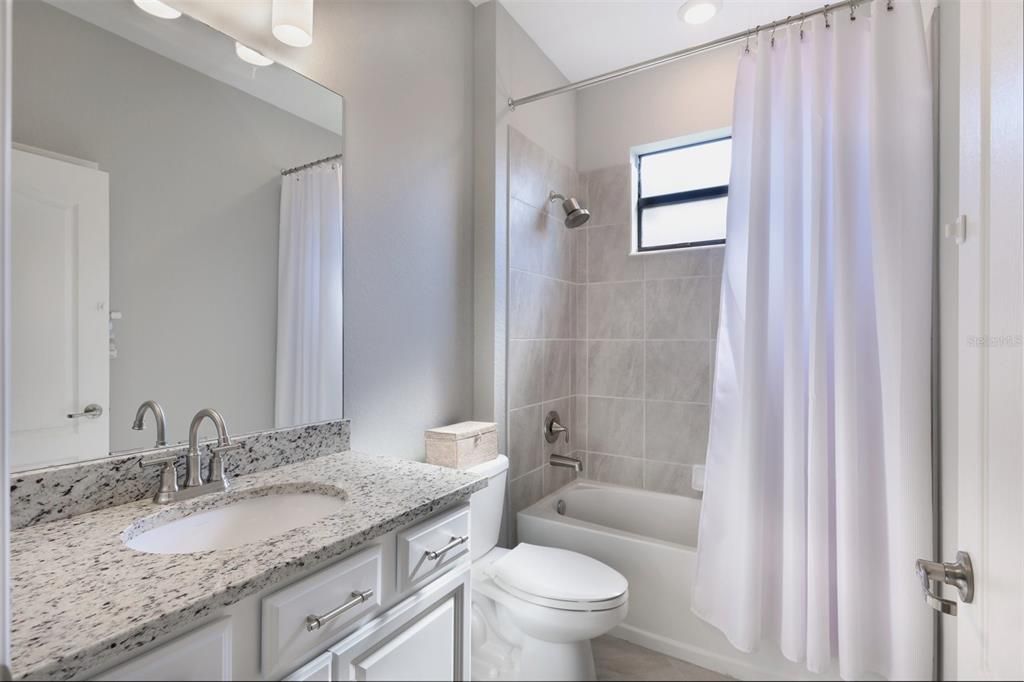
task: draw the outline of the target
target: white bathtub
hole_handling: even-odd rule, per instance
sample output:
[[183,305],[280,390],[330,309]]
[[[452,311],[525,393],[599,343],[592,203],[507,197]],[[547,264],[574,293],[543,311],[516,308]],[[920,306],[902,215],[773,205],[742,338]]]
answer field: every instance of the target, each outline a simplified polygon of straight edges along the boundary
[[[518,541],[573,550],[596,558],[622,573],[629,580],[629,612],[625,622],[610,634],[739,679],[832,679],[836,677],[811,675],[803,666],[786,660],[777,650],[746,654],[734,649],[720,632],[696,617],[689,608],[695,566],[700,500],[580,480],[561,489],[518,513]],[[559,501],[564,502],[564,514],[558,514]]]

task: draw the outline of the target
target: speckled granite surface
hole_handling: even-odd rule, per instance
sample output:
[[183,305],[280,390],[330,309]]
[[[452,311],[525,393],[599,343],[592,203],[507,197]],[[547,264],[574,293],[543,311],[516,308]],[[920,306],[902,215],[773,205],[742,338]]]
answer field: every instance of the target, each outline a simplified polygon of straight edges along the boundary
[[[160,508],[145,500],[19,530],[11,533],[12,629],[12,668],[16,679],[68,679],[102,666],[116,657],[273,584],[287,580],[304,569],[336,557],[372,539],[459,502],[487,484],[485,479],[469,473],[403,460],[346,452],[236,478],[232,490]],[[306,488],[321,493],[327,485],[341,490],[348,498],[342,511],[276,537],[230,549],[184,555],[144,554],[123,545],[122,534],[153,523],[149,516],[178,517],[185,510],[207,509],[227,502],[233,496],[251,496],[270,486],[285,486],[289,492]]]
[[[184,458],[188,446],[179,445],[141,451],[79,463],[38,469],[17,473],[11,477],[11,528],[17,529],[40,523],[61,519],[138,500],[154,494],[159,486],[159,470],[152,468],[144,469],[139,466],[139,460],[176,452],[180,456],[179,483],[183,485],[185,473]],[[341,420],[243,435],[233,438],[244,447],[225,456],[228,476],[239,476],[347,450],[350,446],[350,420]]]

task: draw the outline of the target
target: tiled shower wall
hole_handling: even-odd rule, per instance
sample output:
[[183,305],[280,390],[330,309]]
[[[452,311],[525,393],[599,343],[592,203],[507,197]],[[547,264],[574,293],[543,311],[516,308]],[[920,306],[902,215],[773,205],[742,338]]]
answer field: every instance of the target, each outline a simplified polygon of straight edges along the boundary
[[[704,463],[709,427],[709,409],[723,251],[721,247],[659,254],[629,255],[631,235],[630,166],[624,164],[579,175],[514,129],[509,140],[509,230],[508,453],[510,460],[510,504],[512,515],[575,478],[571,471],[547,466],[549,454],[568,454],[584,460],[584,478],[682,495],[698,495],[691,487],[692,466]],[[549,190],[577,195],[593,216],[583,229],[567,230],[560,205],[547,203]],[[569,442],[545,443],[542,424],[548,411],[557,410],[570,433]]]
[[579,233],[585,241],[580,272],[585,300],[578,351],[577,403],[587,426],[583,448],[586,452],[585,477],[601,481],[681,495],[699,495],[691,487],[692,466],[704,463],[708,437],[710,396],[724,247],[631,256],[630,165],[624,164],[582,174],[592,219]]
[[[548,193],[552,190],[568,195],[579,195],[579,180],[576,171],[554,158],[517,131],[510,128],[509,151],[509,231],[508,408],[508,454],[510,461],[510,505],[512,514],[573,479],[572,470],[546,466],[550,454],[572,454],[582,434],[582,422],[576,409],[577,351],[580,341],[578,305],[584,300],[581,270],[585,240],[581,232],[566,229],[560,204],[547,202]],[[550,410],[556,410],[569,431],[569,443],[563,438],[550,445],[543,438],[544,417]]]

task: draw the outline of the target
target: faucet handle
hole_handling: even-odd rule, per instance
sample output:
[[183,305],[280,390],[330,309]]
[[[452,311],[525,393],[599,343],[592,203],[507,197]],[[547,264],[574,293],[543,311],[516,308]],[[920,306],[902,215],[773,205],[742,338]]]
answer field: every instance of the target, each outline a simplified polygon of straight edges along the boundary
[[243,449],[242,443],[229,443],[223,445],[209,446],[209,450],[211,454],[209,465],[208,482],[224,482],[225,487],[227,487],[227,481],[224,469],[224,460],[222,455],[232,451]]
[[177,467],[178,455],[168,455],[146,459],[140,459],[139,462],[140,467],[144,468],[152,466],[162,465],[161,474],[161,484],[153,499],[156,504],[164,504],[173,500],[179,489],[177,479]]
[[240,443],[228,443],[223,445],[215,445],[208,446],[208,450],[213,456],[218,457],[223,454],[229,452],[242,449],[244,444]]

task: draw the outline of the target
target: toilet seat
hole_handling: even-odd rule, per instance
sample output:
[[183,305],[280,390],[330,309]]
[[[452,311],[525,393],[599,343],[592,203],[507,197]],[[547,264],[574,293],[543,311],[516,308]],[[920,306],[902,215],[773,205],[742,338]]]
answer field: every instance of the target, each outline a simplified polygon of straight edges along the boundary
[[628,583],[620,573],[593,558],[571,551],[522,543],[488,564],[484,569],[495,585],[509,594],[530,604],[565,611],[591,612],[616,609],[628,601]]

